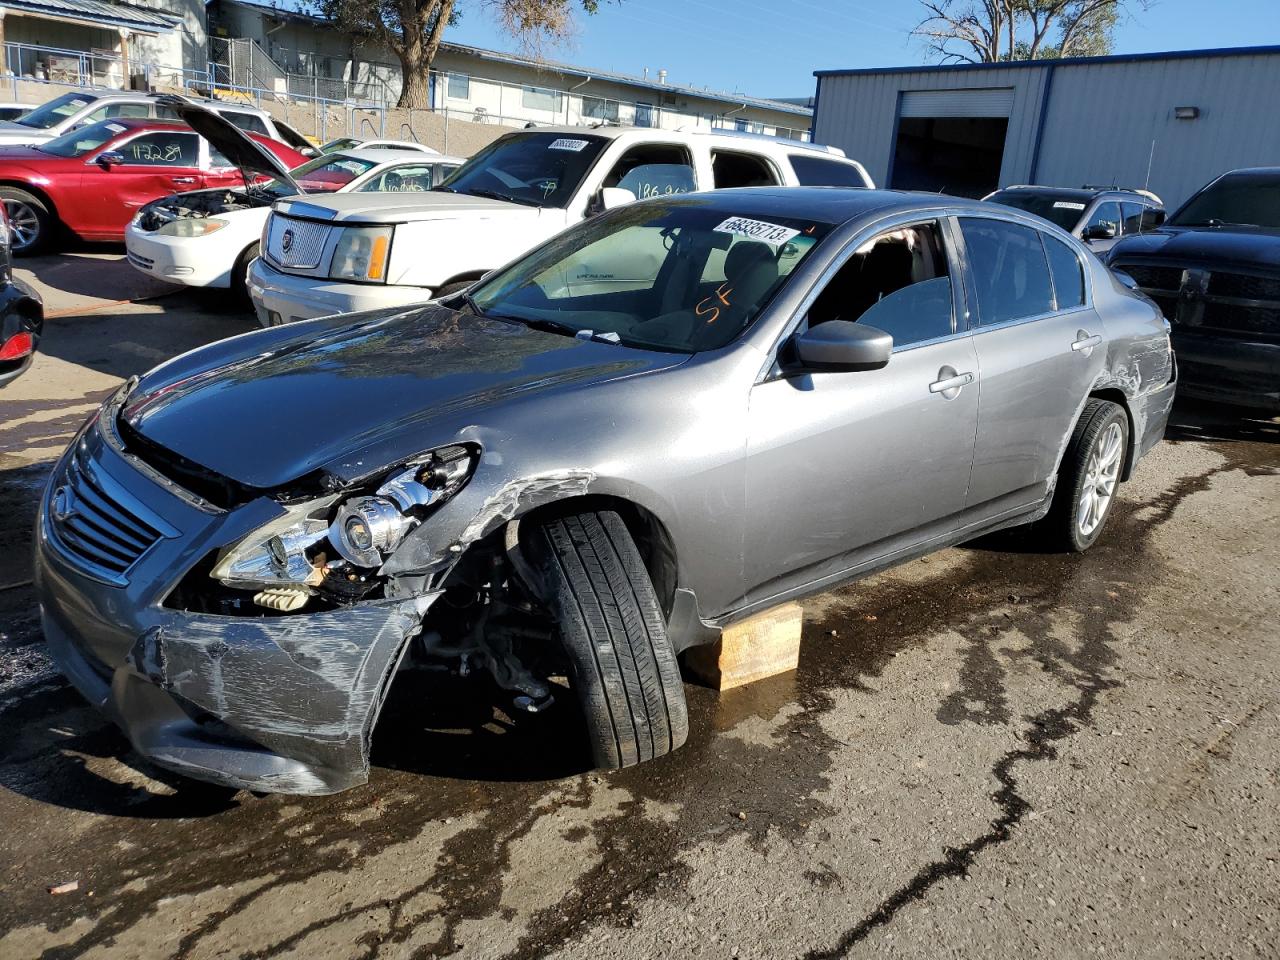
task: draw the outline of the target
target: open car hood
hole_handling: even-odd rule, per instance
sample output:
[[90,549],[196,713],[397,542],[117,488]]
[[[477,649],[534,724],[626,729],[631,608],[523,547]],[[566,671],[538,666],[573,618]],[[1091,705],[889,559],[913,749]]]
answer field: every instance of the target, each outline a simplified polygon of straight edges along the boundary
[[293,179],[281,161],[216,112],[176,95],[157,97],[157,103],[171,109],[186,123],[239,168],[246,181],[251,181],[256,175],[278,179],[287,184],[297,193],[306,193]]

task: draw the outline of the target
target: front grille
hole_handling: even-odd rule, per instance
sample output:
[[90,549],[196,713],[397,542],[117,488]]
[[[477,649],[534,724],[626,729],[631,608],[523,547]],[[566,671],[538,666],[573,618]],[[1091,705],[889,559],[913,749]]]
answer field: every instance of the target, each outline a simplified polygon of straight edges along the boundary
[[327,223],[297,219],[274,212],[270,217],[267,229],[267,252],[270,259],[281,266],[302,269],[313,269],[319,266],[330,227]]
[[1242,274],[1222,273],[1212,273],[1207,290],[1210,295],[1216,296],[1255,300],[1271,300],[1280,301],[1280,278],[1269,278]]
[[1122,264],[1115,264],[1116,269],[1128,274],[1145,291],[1149,293],[1154,290],[1177,291],[1182,283],[1183,269],[1176,267],[1163,267],[1135,264],[1130,265]]
[[1204,305],[1204,309],[1200,322],[1201,327],[1239,333],[1246,333],[1273,339],[1280,338],[1280,303],[1270,307],[1253,307],[1207,300]]
[[163,534],[139,515],[140,511],[127,505],[128,496],[117,489],[115,482],[100,474],[95,474],[81,463],[78,451],[69,458],[67,468],[50,498],[49,521],[55,535],[65,549],[92,567],[121,579],[146,551],[162,538]]

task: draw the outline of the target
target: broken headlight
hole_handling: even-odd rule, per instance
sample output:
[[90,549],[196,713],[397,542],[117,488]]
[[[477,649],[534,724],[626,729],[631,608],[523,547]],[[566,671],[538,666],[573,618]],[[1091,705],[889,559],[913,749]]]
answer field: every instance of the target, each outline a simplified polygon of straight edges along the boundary
[[475,457],[469,448],[458,446],[437,450],[430,456],[394,474],[381,485],[373,496],[356,497],[341,504],[329,529],[329,538],[341,556],[355,566],[367,568],[380,566],[384,558],[394,551],[412,529],[420,523],[422,510],[442,502],[458,490],[470,475],[475,463]]
[[394,470],[371,494],[344,498],[339,493],[285,507],[285,513],[222,551],[209,574],[229,587],[259,590],[289,589],[291,597],[302,601],[317,588],[323,590],[340,580],[367,583],[366,574],[351,571],[351,566],[365,570],[379,567],[413,529],[422,523],[430,509],[447,500],[466,483],[479,457],[472,448],[459,445],[438,449]]

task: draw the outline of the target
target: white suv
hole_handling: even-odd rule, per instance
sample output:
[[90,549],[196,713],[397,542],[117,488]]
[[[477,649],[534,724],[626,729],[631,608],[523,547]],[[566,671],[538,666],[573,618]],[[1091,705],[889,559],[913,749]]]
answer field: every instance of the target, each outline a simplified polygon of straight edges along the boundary
[[261,324],[272,325],[333,314],[422,302],[466,287],[486,273],[596,212],[640,199],[726,187],[820,185],[874,187],[864,168],[834,148],[728,133],[688,133],[646,129],[561,127],[529,129],[508,134],[483,149],[442,185],[420,196],[353,194],[279,201],[264,227],[260,256],[251,266],[247,285]]

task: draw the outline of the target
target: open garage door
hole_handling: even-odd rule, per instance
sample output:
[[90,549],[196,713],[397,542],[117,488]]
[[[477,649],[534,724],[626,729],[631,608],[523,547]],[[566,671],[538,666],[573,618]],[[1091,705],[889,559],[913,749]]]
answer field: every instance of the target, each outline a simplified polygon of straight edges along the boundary
[[1013,87],[956,90],[906,91],[900,95],[898,128],[890,186],[896,189],[942,192],[962,196],[980,197],[998,187],[1005,143],[1014,95]]

